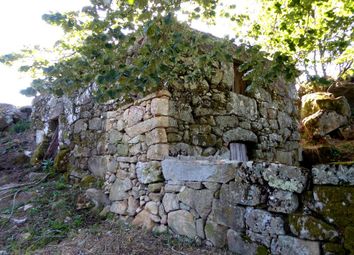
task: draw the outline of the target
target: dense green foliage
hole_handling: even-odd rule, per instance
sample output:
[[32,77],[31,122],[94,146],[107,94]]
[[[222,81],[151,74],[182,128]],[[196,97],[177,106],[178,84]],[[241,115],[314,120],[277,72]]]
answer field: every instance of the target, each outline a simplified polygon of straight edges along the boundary
[[279,51],[296,59],[300,66],[305,72],[309,80],[314,75],[318,77],[327,77],[329,72],[329,68],[336,69],[331,72],[340,77],[350,74],[353,70],[352,66],[354,54],[354,1],[350,0],[270,0],[268,1],[261,1],[262,7],[259,17],[252,25],[252,29],[249,35],[264,45],[268,52]]
[[[111,1],[107,0],[91,0],[91,4],[78,12],[44,14],[43,19],[48,23],[61,27],[66,33],[64,38],[56,44],[50,58],[45,57],[50,52],[39,49],[26,49],[20,53],[5,55],[0,60],[4,63],[11,63],[19,59],[26,59],[26,65],[21,66],[20,70],[34,73],[32,88],[41,93],[48,91],[60,95],[71,92],[94,83],[97,85],[97,96],[102,100],[120,97],[133,98],[159,88],[168,87],[173,83],[198,82],[200,78],[212,76],[212,68],[222,63],[215,61],[232,62],[235,58],[242,61],[240,68],[251,85],[267,85],[276,77],[280,75],[289,80],[293,79],[299,74],[294,67],[303,68],[310,78],[311,74],[327,76],[326,67],[337,62],[342,76],[350,71],[353,57],[353,1],[335,0],[328,1],[316,0],[282,0],[260,1],[262,8],[256,19],[249,13],[234,12],[238,5],[225,5],[222,0],[196,0],[192,1],[182,0],[170,1],[148,0]],[[191,29],[185,24],[177,22],[177,16],[182,12],[189,17],[189,22],[200,18],[213,23],[218,15],[230,20],[230,25],[234,25],[245,43],[238,48],[234,47],[232,40],[226,39],[219,40]],[[258,41],[261,46],[250,47],[250,42]],[[244,33],[242,27],[249,25],[253,28]],[[32,96],[36,92],[28,89],[23,92]],[[317,70],[321,65],[322,74]],[[56,56],[56,60],[49,60]]]

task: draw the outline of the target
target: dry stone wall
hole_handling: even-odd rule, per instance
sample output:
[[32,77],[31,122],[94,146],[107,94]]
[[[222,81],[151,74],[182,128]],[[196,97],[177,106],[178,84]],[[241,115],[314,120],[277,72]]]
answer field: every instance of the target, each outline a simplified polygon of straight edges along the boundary
[[162,162],[163,175],[166,181],[162,203],[167,219],[168,226],[173,232],[186,236],[203,240],[212,245],[220,247],[226,246],[237,254],[353,254],[354,241],[353,236],[354,207],[353,196],[354,166],[336,166],[320,165],[313,167],[312,172],[301,168],[271,163],[240,162],[230,161],[217,161],[210,159],[184,157],[167,159]]

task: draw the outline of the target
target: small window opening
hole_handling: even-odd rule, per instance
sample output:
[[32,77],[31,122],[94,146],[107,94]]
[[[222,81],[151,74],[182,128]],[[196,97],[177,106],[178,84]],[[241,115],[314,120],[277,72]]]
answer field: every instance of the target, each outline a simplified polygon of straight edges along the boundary
[[245,143],[236,142],[232,142],[231,144],[230,142],[230,152],[231,160],[242,161],[242,162],[247,161],[248,161],[247,151],[247,147]]
[[241,63],[236,61],[233,66],[234,66],[234,85],[232,89],[233,92],[240,94],[244,94],[246,89],[247,85],[246,81],[243,80],[243,75],[245,74],[239,71],[239,66],[240,68]]

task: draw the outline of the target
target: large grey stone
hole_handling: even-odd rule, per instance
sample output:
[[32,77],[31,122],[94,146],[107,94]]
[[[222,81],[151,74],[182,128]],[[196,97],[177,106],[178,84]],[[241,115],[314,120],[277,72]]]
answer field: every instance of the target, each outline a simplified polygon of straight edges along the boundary
[[246,119],[255,120],[258,116],[257,104],[255,100],[251,98],[244,96],[240,94],[232,93],[230,93],[230,97],[229,102],[227,105],[227,110],[229,114],[233,114],[246,118]]
[[227,241],[229,250],[236,253],[236,254],[247,255],[252,255],[257,254],[258,245],[257,244],[245,239],[240,233],[235,231],[231,229],[230,228],[227,232]]
[[244,221],[244,217],[245,209],[242,207],[228,204],[230,203],[225,203],[222,201],[218,199],[214,199],[213,202],[211,216],[212,220],[217,223],[228,227],[232,229],[240,231],[244,229],[245,225]]
[[128,194],[127,191],[129,191],[132,187],[132,183],[130,179],[127,178],[123,180],[117,179],[116,180],[111,187],[110,192],[109,199],[112,201],[127,199],[128,198]]
[[280,236],[276,239],[273,239],[271,246],[271,250],[272,254],[277,255],[320,255],[320,247],[319,242],[309,241],[302,240],[291,236]]
[[268,212],[260,209],[247,208],[245,215],[245,221],[248,228],[247,235],[252,239],[250,240],[256,241],[262,243],[268,247],[269,247],[272,239],[273,238],[279,235],[285,235],[284,223],[283,219],[279,216],[275,216]]
[[192,208],[196,210],[200,217],[204,219],[207,217],[211,210],[212,203],[213,197],[213,192],[207,189],[200,190],[196,190],[189,188],[184,187],[178,195],[178,199],[185,204]]
[[162,169],[165,180],[182,181],[203,181],[225,183],[235,178],[235,167],[237,164],[237,162],[227,161],[217,161],[185,159],[174,159],[170,158],[162,161]]
[[108,170],[109,157],[107,156],[98,156],[94,157],[90,157],[88,161],[88,167],[89,171],[95,175],[103,178]]
[[316,184],[330,184],[337,185],[341,183],[347,184],[354,185],[354,164],[350,166],[336,165],[338,166],[332,165],[326,165],[320,164],[322,165],[315,165],[312,169],[313,183]]
[[239,205],[237,204],[243,205],[254,206],[259,204],[263,202],[264,201],[264,197],[263,195],[260,187],[256,185],[252,185],[247,183],[237,182],[231,182],[228,184],[224,184],[221,186],[220,193],[220,199],[223,203],[231,205]]
[[212,221],[208,219],[205,225],[205,233],[207,240],[209,240],[213,245],[217,247],[221,247],[225,246],[226,242],[226,235],[227,227],[222,225],[217,224],[217,223]]
[[287,191],[279,190],[274,190],[269,194],[268,203],[268,210],[274,212],[286,213],[290,213],[295,212],[299,205],[299,201],[297,196],[295,193]]
[[64,107],[62,99],[55,97],[51,97],[47,104],[48,110],[48,117],[50,120],[58,118],[63,112],[64,111]]
[[102,127],[102,120],[99,118],[94,118],[90,120],[89,121],[89,129],[92,130],[100,130]]
[[348,117],[341,115],[334,111],[331,111],[321,110],[307,117],[302,120],[302,123],[305,128],[305,131],[313,136],[318,136],[322,137],[348,123]]
[[233,142],[237,142],[241,141],[248,142],[252,142],[256,143],[257,141],[258,140],[256,135],[251,131],[239,127],[235,129],[233,129],[228,131],[223,134],[223,138],[224,142],[228,143]]
[[168,226],[177,234],[186,236],[190,238],[194,238],[197,235],[194,216],[189,212],[185,210],[177,210],[179,211],[174,211],[169,213],[168,216]]
[[161,166],[160,162],[155,161],[152,161],[148,162],[138,162],[136,165],[136,172],[139,182],[146,184],[162,181],[163,180],[161,172]]
[[263,169],[262,174],[263,178],[267,181],[269,186],[283,190],[300,193],[305,189],[307,182],[307,177],[308,173],[303,169],[297,167],[278,164],[271,164],[268,168]]

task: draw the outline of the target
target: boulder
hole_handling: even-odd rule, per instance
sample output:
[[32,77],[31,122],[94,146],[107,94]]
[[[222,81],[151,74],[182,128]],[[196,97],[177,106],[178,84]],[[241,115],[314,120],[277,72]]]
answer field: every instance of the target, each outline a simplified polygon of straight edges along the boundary
[[348,118],[334,111],[321,110],[307,117],[302,120],[302,123],[305,129],[305,132],[312,136],[319,137],[323,137],[333,131],[347,124],[348,122]]
[[354,83],[352,82],[341,82],[331,86],[328,90],[328,92],[332,93],[335,97],[344,96],[347,100],[352,109],[354,108]]
[[301,120],[321,110],[333,111],[343,116],[348,117],[351,115],[350,107],[346,98],[342,96],[340,97],[335,97],[332,93],[319,92],[308,94],[302,97],[301,102],[302,100],[301,113]]
[[0,104],[0,131],[4,130],[13,124],[20,120],[25,119],[26,115],[26,114],[23,113],[14,106],[9,104]]

